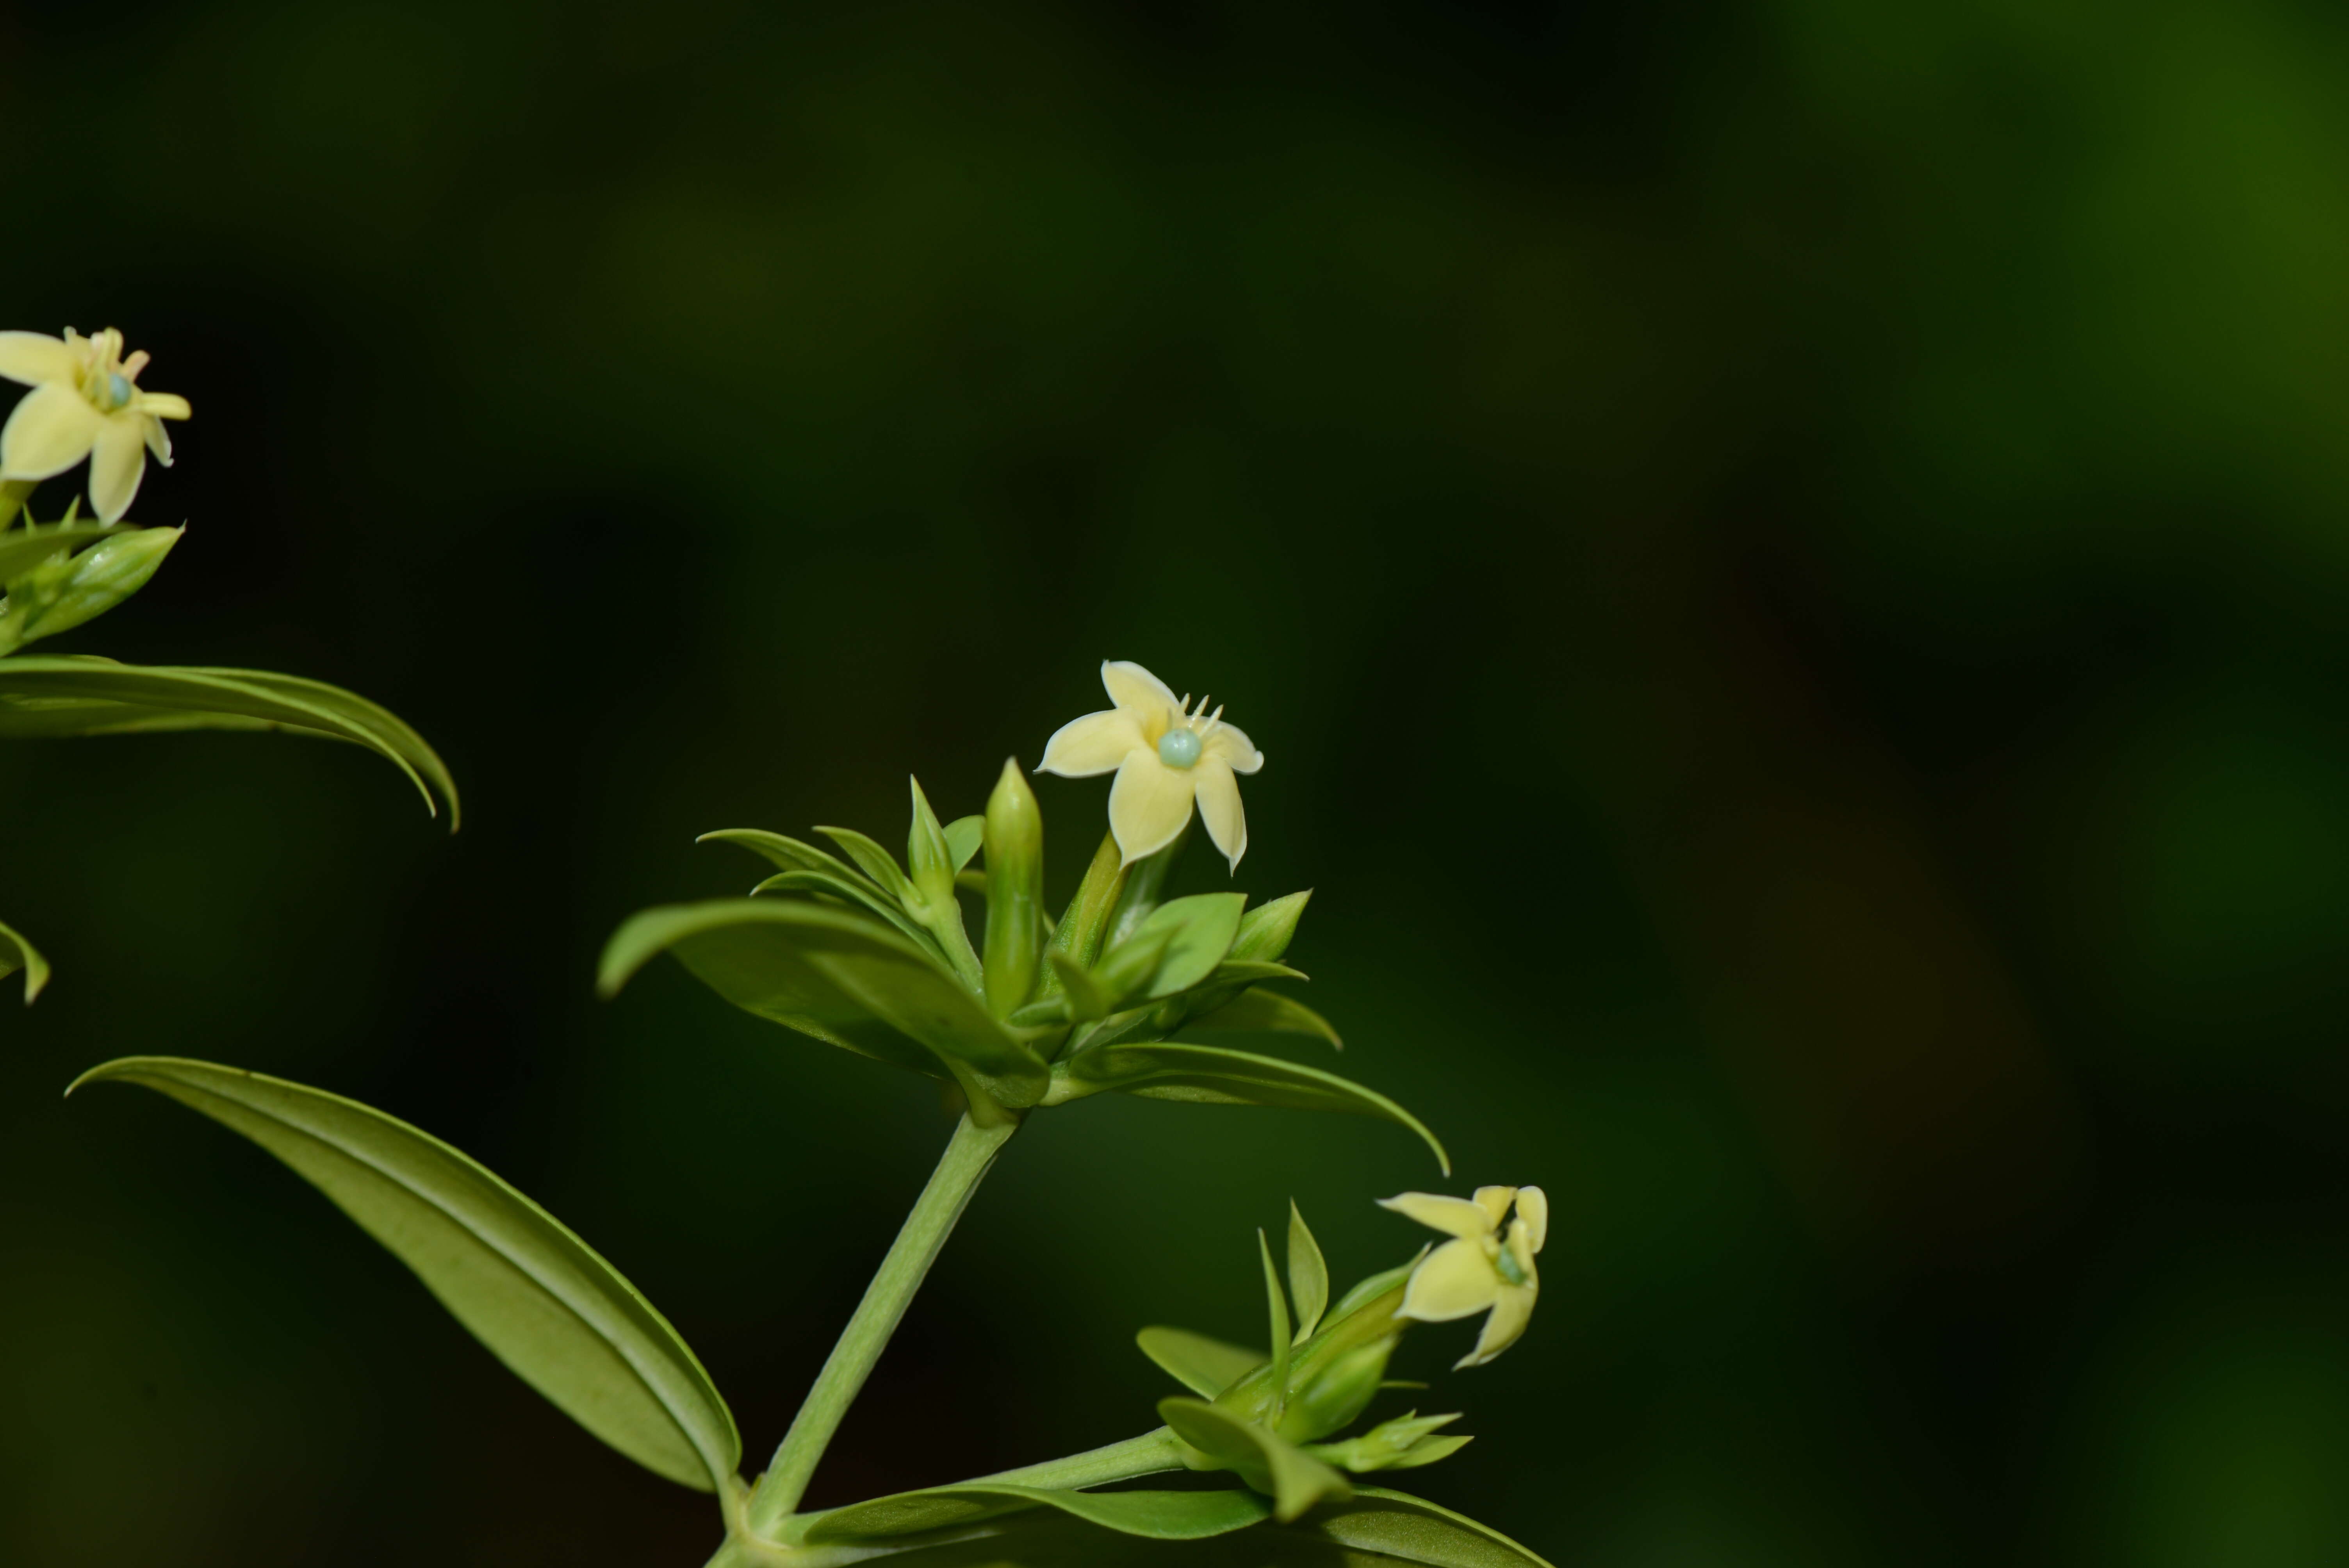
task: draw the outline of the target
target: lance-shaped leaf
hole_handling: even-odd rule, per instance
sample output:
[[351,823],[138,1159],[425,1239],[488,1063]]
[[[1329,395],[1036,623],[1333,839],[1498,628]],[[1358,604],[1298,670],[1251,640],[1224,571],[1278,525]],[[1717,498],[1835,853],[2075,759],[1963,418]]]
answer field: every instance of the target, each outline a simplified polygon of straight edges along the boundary
[[1245,985],[1269,980],[1309,980],[1309,975],[1287,965],[1268,961],[1228,959],[1217,965],[1208,976],[1202,989],[1218,988],[1227,985]]
[[780,872],[760,882],[751,891],[752,896],[782,892],[795,892],[827,895],[859,907],[888,923],[926,953],[943,962],[944,957],[929,932],[904,913],[899,905],[862,877],[815,871]]
[[1334,1074],[1283,1060],[1221,1047],[1172,1043],[1145,1042],[1108,1045],[1065,1058],[1052,1069],[1053,1085],[1042,1103],[1055,1105],[1102,1092],[1122,1092],[1146,1098],[1198,1103],[1247,1105],[1358,1114],[1391,1120],[1417,1133],[1433,1152],[1447,1175],[1451,1166],[1442,1144],[1425,1126],[1392,1100]]
[[1282,957],[1294,936],[1295,930],[1311,896],[1311,889],[1270,901],[1247,912],[1242,921],[1229,956],[1237,960],[1276,961]]
[[1187,1330],[1154,1325],[1138,1331],[1135,1341],[1145,1356],[1185,1387],[1205,1398],[1212,1399],[1267,1361],[1264,1354]]
[[189,666],[137,666],[98,657],[17,655],[0,660],[0,737],[119,733],[166,728],[273,727],[301,734],[328,737],[365,747],[389,760],[412,781],[437,815],[436,789],[449,804],[452,831],[459,822],[459,797],[444,763],[409,726],[378,705],[327,684],[268,672]]
[[945,824],[943,831],[957,873],[960,873],[978,853],[983,843],[985,826],[985,817],[974,813]]
[[29,1006],[48,981],[50,968],[42,954],[18,933],[5,924],[0,924],[0,978],[23,968],[25,1002]]
[[1100,969],[1112,970],[1125,951],[1144,949],[1154,941],[1164,944],[1144,984],[1133,995],[1137,999],[1155,999],[1184,991],[1206,980],[1231,947],[1241,921],[1246,895],[1238,893],[1212,893],[1175,899],[1158,905],[1136,925],[1132,934],[1103,956]]
[[1040,1489],[1007,1483],[978,1481],[893,1495],[815,1514],[804,1527],[792,1530],[795,1541],[812,1546],[874,1541],[971,1524],[1025,1510],[1047,1508],[1116,1533],[1164,1541],[1200,1541],[1264,1522],[1273,1511],[1262,1497],[1245,1491],[1138,1491],[1094,1492]]
[[1228,1535],[1192,1542],[1166,1542],[1139,1553],[1122,1553],[1117,1539],[1086,1522],[1054,1510],[1033,1509],[941,1533],[874,1541],[842,1550],[854,1553],[856,1561],[887,1560],[905,1568],[1100,1568],[1129,1559],[1158,1568],[1268,1568],[1278,1563],[1314,1568],[1382,1568],[1388,1564],[1424,1565],[1428,1568],[1552,1568],[1543,1558],[1487,1526],[1406,1494],[1365,1487],[1349,1502],[1325,1504],[1297,1522],[1264,1522]]
[[832,839],[861,870],[890,896],[911,908],[919,903],[921,894],[889,851],[870,837],[855,830],[819,826],[814,830]]
[[1209,1012],[1186,1017],[1181,1025],[1183,1031],[1297,1034],[1326,1040],[1334,1048],[1342,1049],[1342,1042],[1333,1026],[1315,1010],[1283,995],[1251,986],[1230,1002]]
[[1228,1469],[1257,1490],[1273,1497],[1275,1516],[1283,1522],[1293,1521],[1319,1502],[1345,1501],[1352,1495],[1351,1485],[1341,1473],[1258,1425],[1242,1420],[1214,1405],[1177,1397],[1160,1401],[1158,1413],[1178,1438],[1207,1458],[1216,1468]]
[[410,1268],[471,1332],[531,1385],[604,1441],[667,1479],[704,1491],[722,1486],[739,1465],[740,1446],[732,1418],[698,1362],[672,1327],[617,1271],[542,1208],[459,1150],[370,1107],[307,1087],[212,1064],[171,1057],[129,1057],[97,1067],[76,1082],[127,1081],[155,1088],[253,1140],[312,1183]]
[[[140,531],[130,525],[61,524],[44,529],[0,531],[0,584],[5,584],[30,572],[62,551],[78,549],[115,535]],[[0,518],[0,528],[14,518]]]
[[1287,1246],[1288,1277],[1298,1319],[1295,1339],[1301,1344],[1317,1329],[1329,1300],[1329,1274],[1324,1256],[1293,1199]]
[[735,843],[761,856],[782,871],[814,871],[861,881],[861,874],[844,861],[824,851],[796,839],[761,830],[738,829],[715,830],[698,836],[696,843],[716,841]]
[[599,966],[599,991],[611,996],[655,954],[670,950],[698,977],[740,1007],[820,1039],[900,1066],[955,1079],[1008,1107],[1036,1104],[1050,1081],[1044,1063],[996,1023],[972,992],[898,933],[860,912],[793,900],[742,899],[655,907],[633,915],[610,938]]
[[72,629],[119,605],[145,585],[183,534],[184,529],[136,529],[107,540],[72,558],[57,557],[9,583],[6,598],[0,602],[0,654]]

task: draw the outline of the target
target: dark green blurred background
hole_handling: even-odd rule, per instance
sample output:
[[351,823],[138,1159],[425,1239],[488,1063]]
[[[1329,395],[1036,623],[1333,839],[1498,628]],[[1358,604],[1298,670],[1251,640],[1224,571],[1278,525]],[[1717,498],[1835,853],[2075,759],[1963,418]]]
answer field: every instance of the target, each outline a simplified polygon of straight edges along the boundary
[[[446,752],[466,792],[465,830],[446,839],[388,767],[352,749],[241,735],[16,745],[0,754],[0,906],[58,965],[39,1006],[0,1023],[0,1552],[9,1564],[697,1564],[715,1542],[713,1509],[602,1449],[491,1361],[398,1265],[265,1155],[153,1096],[57,1093],[81,1068],[134,1051],[219,1058],[357,1095],[453,1140],[550,1205],[634,1277],[699,1349],[764,1457],[947,1132],[935,1088],[736,1014],[666,963],[610,1006],[589,996],[598,944],[636,906],[747,888],[758,868],[698,830],[834,821],[896,837],[909,769],[951,816],[1098,696],[1104,655],[1215,693],[1265,748],[1240,887],[1319,891],[1294,956],[1350,1041],[1342,1067],[1433,1122],[1473,1182],[1540,1181],[1557,1205],[1534,1332],[1492,1368],[1451,1375],[1466,1327],[1416,1334],[1404,1359],[1481,1440],[1410,1482],[1571,1565],[2095,1563],[2261,1567],[2349,1561],[2349,1087],[2340,1032],[2349,964],[2349,15],[2312,3],[1952,4],[762,6],[223,1],[0,9],[5,327],[119,326],[198,411],[134,515],[193,526],[153,587],[58,649],[302,672],[389,702]],[[1102,1100],[1038,1120],[989,1182],[817,1480],[818,1504],[1035,1460],[1140,1431],[1166,1386],[1129,1341],[1154,1320],[1245,1336],[1261,1322],[1251,1232],[1301,1202],[1345,1278],[1397,1262],[1420,1238],[1369,1200],[1437,1177],[1406,1133],[1338,1119]],[[1043,781],[1054,887],[1071,884],[1102,821],[1103,784]]]

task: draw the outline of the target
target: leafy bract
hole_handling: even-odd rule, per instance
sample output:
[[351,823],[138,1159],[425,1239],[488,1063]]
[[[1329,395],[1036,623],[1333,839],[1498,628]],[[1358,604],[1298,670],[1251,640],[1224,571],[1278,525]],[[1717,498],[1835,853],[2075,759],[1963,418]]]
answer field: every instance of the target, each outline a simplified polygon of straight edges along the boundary
[[902,934],[857,911],[792,900],[740,899],[661,906],[641,912],[623,923],[607,944],[599,970],[599,991],[612,995],[655,954],[672,950],[689,970],[737,1006],[817,1038],[914,1070],[953,1078],[1008,1107],[1036,1104],[1049,1084],[1049,1069],[1030,1049],[1005,1032],[972,992]]
[[1158,941],[1164,944],[1138,996],[1151,1000],[1171,995],[1205,981],[1229,950],[1238,931],[1246,896],[1237,892],[1193,895],[1168,901],[1154,907],[1121,945],[1103,957],[1102,967],[1110,968],[1121,950]]
[[1122,1092],[1144,1098],[1201,1103],[1249,1105],[1365,1115],[1396,1122],[1420,1135],[1449,1174],[1449,1157],[1433,1133],[1413,1115],[1385,1097],[1336,1075],[1302,1065],[1223,1047],[1157,1042],[1105,1045],[1069,1057],[1052,1069],[1053,1084],[1043,1103],[1058,1104],[1102,1092]]
[[1284,955],[1312,892],[1309,890],[1270,901],[1246,913],[1230,952],[1231,958],[1247,961],[1277,961]]
[[1402,1563],[1439,1565],[1443,1568],[1551,1568],[1545,1559],[1489,1527],[1426,1501],[1389,1490],[1362,1488],[1349,1505],[1321,1513],[1283,1535],[1326,1540],[1357,1553]]
[[29,1006],[47,983],[50,968],[42,954],[18,933],[5,924],[0,924],[0,978],[21,969],[25,972],[25,1001]]
[[543,1209],[465,1154],[366,1105],[300,1085],[201,1061],[150,1057],[124,1058],[96,1068],[75,1082],[126,1081],[155,1088],[253,1140],[306,1179],[411,1269],[471,1333],[533,1387],[608,1444],[666,1478],[703,1491],[720,1488],[740,1464],[740,1443],[729,1410],[693,1354],[669,1325],[616,1270]]
[[1154,1325],[1138,1331],[1136,1343],[1147,1357],[1194,1393],[1210,1400],[1267,1361],[1264,1354],[1187,1330]]
[[888,923],[926,953],[942,959],[930,933],[905,913],[902,907],[863,877],[819,871],[781,871],[753,887],[752,895],[788,892],[826,895],[856,905]]
[[696,843],[716,841],[737,843],[765,859],[782,871],[817,871],[855,880],[860,876],[850,865],[826,851],[795,839],[761,830],[738,829],[715,830],[698,836]]
[[1267,1429],[1205,1402],[1175,1397],[1160,1401],[1158,1413],[1178,1438],[1221,1468],[1230,1470],[1255,1489],[1273,1497],[1275,1515],[1284,1522],[1295,1520],[1319,1502],[1346,1501],[1353,1489],[1343,1474]]
[[973,813],[944,824],[943,834],[957,874],[968,865],[982,846],[985,829],[985,818]]
[[449,806],[452,831],[459,820],[459,799],[453,781],[442,761],[409,726],[377,704],[324,683],[268,672],[222,668],[128,665],[98,656],[15,656],[0,659],[0,737],[83,735],[205,727],[244,729],[265,727],[348,741],[378,753],[408,776],[437,815],[436,789]]
[[1288,1278],[1298,1321],[1295,1337],[1299,1344],[1310,1336],[1318,1326],[1329,1301],[1329,1275],[1325,1258],[1293,1199],[1287,1246]]
[[1327,1041],[1333,1048],[1342,1049],[1342,1042],[1333,1026],[1315,1010],[1283,995],[1251,986],[1230,1002],[1206,1014],[1186,1018],[1181,1027],[1187,1032],[1277,1033],[1309,1036]]
[[1029,1509],[1048,1508],[1119,1534],[1164,1541],[1197,1540],[1223,1534],[1265,1521],[1272,1511],[1262,1498],[1250,1492],[1143,1491],[1101,1492],[1049,1490],[1006,1483],[978,1481],[898,1494],[826,1511],[792,1534],[808,1546],[870,1541],[956,1527]]

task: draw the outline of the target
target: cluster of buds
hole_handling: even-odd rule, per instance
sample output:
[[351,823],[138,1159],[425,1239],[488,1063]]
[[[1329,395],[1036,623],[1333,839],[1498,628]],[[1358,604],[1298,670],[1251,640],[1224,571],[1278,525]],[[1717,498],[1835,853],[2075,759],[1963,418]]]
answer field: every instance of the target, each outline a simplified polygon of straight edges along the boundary
[[[1143,1352],[1198,1397],[1164,1399],[1158,1407],[1191,1469],[1231,1471],[1273,1499],[1284,1520],[1352,1493],[1344,1474],[1417,1468],[1454,1454],[1471,1439],[1440,1431],[1459,1415],[1406,1413],[1349,1439],[1334,1437],[1357,1420],[1381,1389],[1413,1386],[1389,1381],[1386,1369],[1403,1333],[1413,1322],[1454,1320],[1483,1309],[1489,1315],[1477,1346],[1459,1367],[1487,1363],[1524,1333],[1539,1287],[1530,1264],[1546,1231],[1546,1200],[1539,1188],[1486,1187],[1470,1200],[1407,1192],[1383,1204],[1451,1233],[1454,1240],[1360,1283],[1329,1305],[1327,1266],[1308,1226],[1292,1204],[1288,1239],[1286,1294],[1268,1241],[1258,1233],[1271,1331],[1268,1356],[1178,1329],[1153,1326],[1137,1336]],[[1460,1210],[1477,1216],[1473,1233]]]

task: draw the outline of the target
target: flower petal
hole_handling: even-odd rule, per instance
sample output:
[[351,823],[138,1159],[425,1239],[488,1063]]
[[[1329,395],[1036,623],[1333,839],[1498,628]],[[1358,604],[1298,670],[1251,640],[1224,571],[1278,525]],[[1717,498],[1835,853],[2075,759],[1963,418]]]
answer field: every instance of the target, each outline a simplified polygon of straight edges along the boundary
[[37,386],[21,399],[0,432],[0,475],[9,479],[41,480],[58,474],[86,458],[107,420],[69,384],[53,382]]
[[1127,866],[1170,843],[1189,824],[1194,802],[1193,771],[1167,767],[1154,749],[1143,748],[1130,751],[1120,767],[1112,788],[1108,808],[1111,827]]
[[1131,751],[1147,745],[1133,717],[1115,708],[1085,715],[1061,727],[1049,740],[1039,770],[1070,778],[1092,777],[1116,769]]
[[72,387],[80,372],[77,356],[64,340],[37,333],[12,331],[0,333],[0,377],[30,385],[61,381]]
[[171,465],[172,459],[170,438],[160,418],[144,416],[140,421],[143,438],[148,449],[161,465],[168,467]]
[[1507,1216],[1510,1205],[1516,1195],[1516,1188],[1496,1185],[1481,1187],[1475,1191],[1473,1201],[1490,1217],[1488,1231],[1497,1233]]
[[1140,665],[1128,661],[1105,661],[1101,668],[1103,685],[1113,704],[1142,723],[1147,741],[1153,745],[1181,711],[1183,702],[1161,681]]
[[1516,1196],[1516,1215],[1526,1223],[1527,1242],[1531,1252],[1539,1253],[1546,1242],[1548,1217],[1546,1195],[1540,1188],[1529,1186],[1518,1190]]
[[191,417],[191,407],[184,397],[168,393],[140,391],[136,396],[131,406],[139,412],[160,418],[187,419]]
[[1409,1191],[1392,1198],[1378,1201],[1381,1205],[1426,1225],[1459,1238],[1475,1241],[1492,1235],[1496,1226],[1480,1204],[1452,1196]]
[[1457,1240],[1444,1243],[1427,1257],[1411,1275],[1404,1301],[1395,1315],[1428,1322],[1450,1321],[1492,1307],[1506,1284],[1475,1241]]
[[1245,732],[1226,721],[1218,720],[1204,739],[1203,755],[1222,759],[1237,774],[1251,775],[1262,769],[1264,758]]
[[1506,1349],[1521,1336],[1528,1324],[1537,1294],[1534,1289],[1503,1284],[1473,1351],[1455,1365],[1455,1370],[1487,1363]]
[[146,455],[140,427],[143,421],[134,416],[108,418],[96,438],[91,454],[89,490],[91,501],[102,522],[116,523],[128,511],[142,480]]
[[1199,813],[1213,843],[1226,857],[1233,873],[1247,848],[1247,828],[1239,790],[1231,768],[1219,758],[1206,755],[1192,769]]

